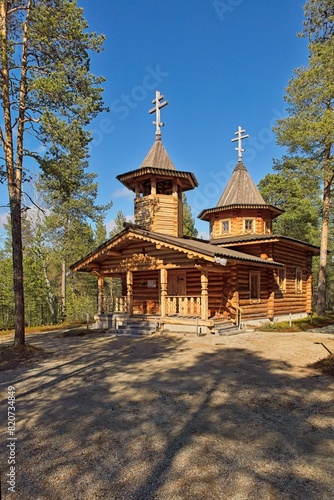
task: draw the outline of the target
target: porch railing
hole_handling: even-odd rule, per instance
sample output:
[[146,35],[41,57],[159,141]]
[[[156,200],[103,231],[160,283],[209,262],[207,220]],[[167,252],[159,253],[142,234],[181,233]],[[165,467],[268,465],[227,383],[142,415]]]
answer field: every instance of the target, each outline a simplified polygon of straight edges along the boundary
[[103,309],[104,313],[108,313],[119,312],[123,313],[127,312],[127,296],[113,297],[109,295],[110,296],[104,296],[103,299]]
[[[201,296],[166,296],[166,314],[171,315],[176,314],[192,316],[201,316]],[[128,312],[128,303],[127,296],[123,296],[119,297],[105,297],[104,302],[104,313],[110,313],[115,312],[124,313]]]
[[116,312],[124,313],[128,312],[128,305],[127,298],[126,296],[122,296],[120,297],[115,297],[114,310]]
[[201,316],[201,297],[199,296],[187,297],[189,296],[166,296],[166,311],[167,315],[170,314],[177,314],[195,316]]

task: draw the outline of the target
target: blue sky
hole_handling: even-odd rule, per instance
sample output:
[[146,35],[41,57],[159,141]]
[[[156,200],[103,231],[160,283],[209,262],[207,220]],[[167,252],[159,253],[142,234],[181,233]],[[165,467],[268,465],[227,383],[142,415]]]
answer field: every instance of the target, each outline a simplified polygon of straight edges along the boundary
[[[152,0],[78,0],[78,5],[82,7],[90,29],[106,36],[103,52],[92,56],[92,72],[106,77],[104,99],[112,111],[100,115],[92,124],[94,138],[91,149],[90,170],[98,173],[99,191],[98,203],[114,202],[107,216],[108,228],[119,209],[127,215],[133,215],[133,196],[115,179],[116,175],[138,168],[155,140],[155,128],[152,124],[153,117],[149,113],[156,90],[160,90],[170,104],[161,111],[165,126],[162,130],[163,143],[177,169],[194,172],[199,182],[199,188],[186,194],[195,218],[202,209],[215,206],[237,161],[236,143],[230,142],[240,124],[250,136],[244,143],[244,162],[256,184],[271,170],[273,158],[279,158],[284,151],[275,144],[275,137],[271,130],[277,118],[285,116],[284,91],[295,68],[307,64],[307,41],[296,36],[302,29],[304,0],[170,0],[166,1]],[[202,235],[208,232],[207,223],[197,220],[196,225]]]

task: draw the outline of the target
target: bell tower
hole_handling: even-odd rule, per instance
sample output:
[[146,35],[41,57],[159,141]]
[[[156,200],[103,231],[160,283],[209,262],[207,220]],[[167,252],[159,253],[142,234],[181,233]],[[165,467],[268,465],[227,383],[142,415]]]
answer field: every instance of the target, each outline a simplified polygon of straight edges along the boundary
[[165,125],[160,121],[160,110],[168,104],[163,95],[156,91],[156,97],[152,102],[155,106],[148,113],[156,113],[156,119],[152,123],[156,126],[155,141],[147,155],[138,169],[117,176],[117,179],[129,189],[135,192],[134,209],[135,223],[146,230],[178,237],[183,237],[183,212],[182,193],[198,186],[197,179],[193,173],[177,170],[162,143],[161,136],[161,127]]

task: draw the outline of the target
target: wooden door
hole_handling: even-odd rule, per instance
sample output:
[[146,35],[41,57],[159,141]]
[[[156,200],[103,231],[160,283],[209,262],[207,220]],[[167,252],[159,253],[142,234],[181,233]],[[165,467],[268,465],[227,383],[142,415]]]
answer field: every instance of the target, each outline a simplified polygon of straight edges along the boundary
[[168,283],[167,286],[167,290],[168,296],[186,296],[186,271],[170,270],[168,272],[167,279]]

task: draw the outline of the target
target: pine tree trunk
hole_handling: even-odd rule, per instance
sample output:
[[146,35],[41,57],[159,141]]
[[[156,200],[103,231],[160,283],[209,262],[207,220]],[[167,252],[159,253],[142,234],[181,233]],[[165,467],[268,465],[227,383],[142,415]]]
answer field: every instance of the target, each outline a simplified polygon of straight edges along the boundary
[[23,266],[22,236],[21,227],[21,201],[15,196],[10,196],[10,203],[11,223],[12,233],[13,269],[14,298],[15,308],[15,329],[14,346],[25,345],[25,323],[24,300]]
[[326,267],[327,261],[328,239],[329,216],[330,210],[330,191],[331,185],[330,181],[326,181],[325,184],[323,198],[323,205],[322,226],[321,233],[320,256],[320,264],[318,284],[317,312],[318,315],[324,315],[326,312]]

